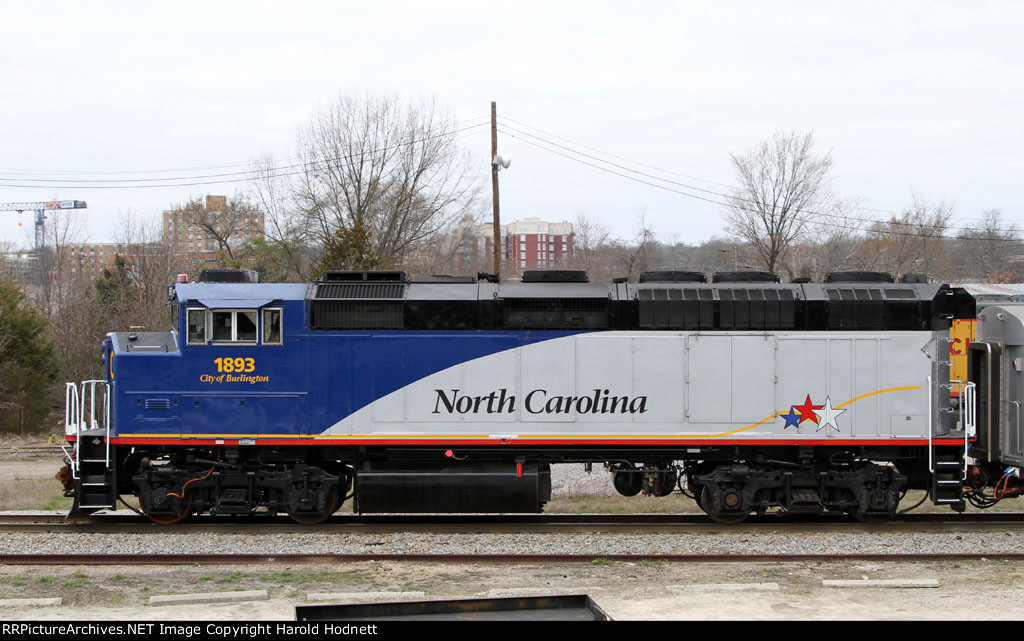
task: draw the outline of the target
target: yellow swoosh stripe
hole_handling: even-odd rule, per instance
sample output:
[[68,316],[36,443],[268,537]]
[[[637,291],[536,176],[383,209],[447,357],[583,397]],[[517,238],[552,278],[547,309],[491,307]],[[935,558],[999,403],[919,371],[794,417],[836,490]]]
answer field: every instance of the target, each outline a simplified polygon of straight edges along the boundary
[[912,386],[910,387],[899,387],[880,390],[859,396],[835,407],[835,409],[839,409],[856,401],[872,396],[884,393],[897,391],[920,390],[921,386]]

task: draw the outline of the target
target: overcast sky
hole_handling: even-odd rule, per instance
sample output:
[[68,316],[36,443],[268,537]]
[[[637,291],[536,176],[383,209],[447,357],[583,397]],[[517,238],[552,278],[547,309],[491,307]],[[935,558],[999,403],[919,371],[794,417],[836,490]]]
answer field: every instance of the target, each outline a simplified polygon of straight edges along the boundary
[[[814,131],[820,152],[832,152],[835,193],[875,209],[900,211],[913,196],[952,202],[961,225],[997,207],[1007,219],[1024,221],[1022,94],[1024,2],[539,2],[440,3],[22,2],[0,0],[6,42],[0,52],[0,203],[58,198],[85,200],[88,241],[109,243],[119,213],[148,219],[192,196],[245,190],[245,182],[157,188],[91,189],[67,187],[78,180],[191,176],[238,170],[258,154],[293,155],[297,130],[314,109],[349,91],[390,91],[407,97],[432,96],[468,125],[483,123],[493,99],[511,127],[654,176],[721,193],[734,182],[729,153],[743,153],[776,130]],[[659,238],[696,242],[722,233],[721,206],[609,173],[503,135],[498,149],[513,156],[512,168],[501,172],[502,222],[534,216],[553,221],[572,220],[582,212],[628,238],[642,212]],[[32,215],[0,212],[0,241],[30,247]],[[489,128],[481,126],[463,140],[486,173],[490,149]],[[630,174],[679,192],[685,187]],[[237,167],[167,172],[229,164]]]

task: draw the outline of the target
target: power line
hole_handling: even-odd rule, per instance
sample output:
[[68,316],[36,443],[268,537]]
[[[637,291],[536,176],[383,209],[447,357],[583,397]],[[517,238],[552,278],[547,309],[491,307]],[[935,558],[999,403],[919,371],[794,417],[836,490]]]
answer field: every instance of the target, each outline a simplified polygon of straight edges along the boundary
[[[662,178],[593,156],[552,142],[538,136],[504,125],[506,127],[521,134],[560,148],[575,154],[622,169],[651,179],[669,183],[688,189],[719,197],[728,199],[729,203],[722,203],[708,200],[729,207],[737,206],[736,201],[750,203],[756,205],[760,202],[747,198],[743,198],[733,194],[727,194],[698,187],[677,181]],[[905,222],[893,220],[883,221],[841,215],[803,208],[793,208],[794,212],[847,220],[856,220],[867,223],[876,224],[876,223],[909,227],[927,227],[927,224]],[[748,211],[758,211],[747,207],[738,207]],[[797,219],[803,222],[818,222],[802,219]],[[698,197],[691,194],[683,194],[695,198]],[[505,134],[518,138],[506,131]]]
[[[589,150],[636,165],[660,172],[732,189],[737,188],[733,185],[712,181],[684,174],[652,165],[643,163],[552,134],[538,128],[502,115],[499,120],[506,120],[545,134],[552,137]],[[509,125],[505,126],[524,135],[529,136],[574,153],[630,171],[635,173],[690,189],[730,199],[736,198],[736,196],[650,175],[579,151],[515,128]],[[897,216],[905,213],[899,211],[866,207],[842,203],[837,203],[844,208]],[[905,223],[898,221],[887,221],[898,225],[919,226],[915,223]],[[980,219],[958,217],[959,221],[965,222],[980,221]],[[810,205],[833,204],[827,201],[821,201]],[[881,222],[874,219],[861,219],[862,221]],[[1008,221],[1023,222],[1019,219],[1004,219]],[[830,215],[823,212],[812,212],[821,215]],[[745,198],[746,202],[757,202]]]
[[[177,176],[169,178],[116,178],[103,180],[68,177],[64,179],[27,178],[19,175],[7,176],[2,174],[14,174],[37,175],[79,174],[85,176],[170,173],[198,171],[213,169],[224,169],[232,167],[252,167],[253,160],[247,162],[229,163],[172,169],[104,170],[93,171],[73,170],[34,170],[0,167],[0,180],[20,180],[34,182],[149,182],[218,177],[237,175],[244,175],[250,173],[249,169],[238,171],[190,176]],[[371,154],[388,151],[404,144],[411,144],[436,137],[457,133],[485,125],[490,122],[489,116],[484,118],[471,118],[466,121],[453,121],[453,125],[457,127],[454,131],[400,143],[392,146],[373,150]],[[302,166],[305,162],[302,156],[285,156],[282,161],[301,161],[296,163],[282,166],[283,169]],[[467,125],[459,129],[460,125]]]
[[[758,212],[754,208],[734,203],[724,202],[708,197],[691,193],[632,176],[571,156],[511,133],[506,124],[500,131],[506,135],[543,150],[568,159],[627,179],[698,200],[725,207],[736,207],[745,211]],[[800,222],[814,224],[826,224],[831,227],[845,230],[899,236],[922,238],[940,238],[954,240],[1009,242],[1022,242],[1018,239],[995,237],[956,238],[941,234],[911,233],[885,229],[866,230],[861,227],[834,223],[829,224],[799,216],[793,217]],[[731,196],[660,178],[579,152],[566,149],[573,153],[596,160],[651,179],[675,184],[694,190],[725,198],[749,202],[755,202],[745,199],[736,199]],[[918,223],[904,223],[897,221],[884,221],[837,215],[802,209],[794,209],[800,213],[849,220],[854,220],[875,225],[895,225],[924,228],[928,226]],[[543,139],[524,132],[518,132],[538,140]],[[548,141],[543,142],[565,149],[565,147]]]
[[505,116],[500,116],[498,120],[506,120],[520,125],[528,129],[534,130],[559,140],[627,162],[640,166],[689,179],[729,188],[733,188],[733,185],[722,183],[688,175],[643,163],[574,141],[540,129]]
[[[177,187],[233,183],[250,180],[253,175],[262,172],[259,168],[244,171],[164,178],[124,179],[79,179],[68,181],[53,179],[32,179],[0,176],[0,181],[9,180],[17,180],[46,183],[61,183],[56,185],[50,184],[39,185],[15,184],[0,182],[0,187],[24,188],[79,189],[135,189]],[[455,137],[460,140],[475,134],[478,129],[487,126],[487,121],[481,123],[428,137],[406,141],[385,147],[359,152],[355,156],[362,158],[431,140],[471,131],[473,134]],[[325,165],[343,160],[340,156],[275,166],[265,176],[271,178],[299,175],[311,166]],[[214,180],[202,180],[208,178],[220,178],[234,175],[234,179]],[[281,170],[302,168],[296,171],[286,172]],[[174,182],[197,180],[199,182]],[[121,183],[146,183],[144,184],[119,184]],[[165,184],[151,184],[161,182]],[[99,185],[91,183],[104,183]]]

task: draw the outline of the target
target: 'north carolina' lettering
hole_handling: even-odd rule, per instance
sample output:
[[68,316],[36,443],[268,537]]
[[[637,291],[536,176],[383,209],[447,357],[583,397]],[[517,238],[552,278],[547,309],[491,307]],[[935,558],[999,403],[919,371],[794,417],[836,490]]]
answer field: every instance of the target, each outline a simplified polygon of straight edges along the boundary
[[[594,389],[593,394],[585,396],[574,396],[552,395],[546,389],[536,389],[526,394],[523,407],[529,414],[566,414],[573,412],[580,414],[641,414],[647,411],[647,396],[615,396],[607,389]],[[445,412],[450,414],[509,413],[515,412],[517,404],[516,396],[508,393],[507,387],[482,395],[465,395],[459,388],[449,390],[435,389],[436,394],[434,414]]]

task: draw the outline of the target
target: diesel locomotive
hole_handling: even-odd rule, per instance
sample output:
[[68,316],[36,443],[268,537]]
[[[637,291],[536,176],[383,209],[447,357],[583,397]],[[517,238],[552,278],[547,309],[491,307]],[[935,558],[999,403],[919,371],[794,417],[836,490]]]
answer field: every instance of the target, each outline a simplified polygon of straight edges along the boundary
[[170,330],[113,332],[102,343],[103,378],[67,385],[65,486],[79,512],[114,508],[124,494],[138,497],[139,510],[158,523],[174,523],[194,513],[229,515],[284,512],[300,523],[322,522],[350,499],[356,512],[538,512],[551,497],[551,465],[570,463],[605,466],[620,494],[662,496],[685,490],[713,520],[728,524],[774,508],[794,513],[846,512],[867,521],[891,519],[908,489],[925,489],[933,502],[963,511],[966,499],[981,505],[1020,491],[1014,470],[1024,456],[1020,405],[1024,402],[1024,306],[986,307],[970,349],[969,380],[951,380],[951,326],[978,318],[974,298],[963,289],[926,282],[895,282],[887,275],[870,272],[833,274],[823,283],[781,283],[774,274],[751,272],[715,274],[652,271],[633,282],[595,283],[582,272],[526,272],[521,282],[497,282],[493,277],[411,277],[400,271],[329,271],[309,284],[260,284],[250,271],[215,271],[169,286]]

